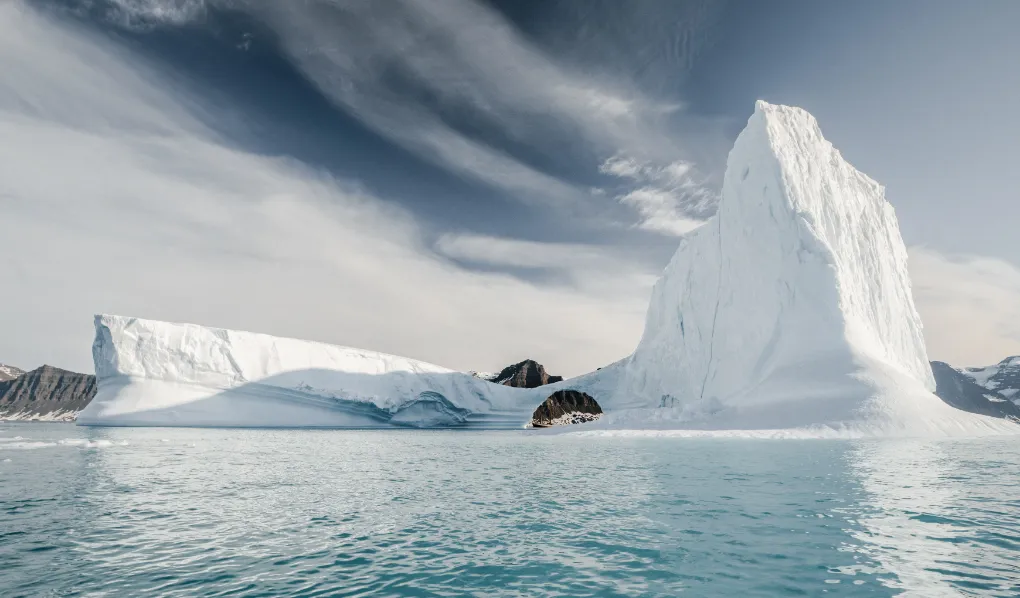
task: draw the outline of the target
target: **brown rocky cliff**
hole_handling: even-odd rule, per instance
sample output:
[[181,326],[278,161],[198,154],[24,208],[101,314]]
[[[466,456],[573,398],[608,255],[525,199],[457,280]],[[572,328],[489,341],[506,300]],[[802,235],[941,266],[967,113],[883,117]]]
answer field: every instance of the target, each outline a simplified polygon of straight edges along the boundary
[[576,390],[561,390],[554,393],[534,411],[531,424],[535,427],[547,427],[552,425],[572,423],[581,423],[585,421],[593,421],[604,412],[594,398],[587,394]]
[[45,365],[8,381],[0,382],[0,418],[24,419],[58,417],[62,419],[73,419],[74,414],[83,409],[96,394],[96,381],[95,376],[68,371]]
[[549,375],[541,364],[529,359],[505,368],[490,380],[495,383],[518,388],[533,388],[562,381],[563,377]]

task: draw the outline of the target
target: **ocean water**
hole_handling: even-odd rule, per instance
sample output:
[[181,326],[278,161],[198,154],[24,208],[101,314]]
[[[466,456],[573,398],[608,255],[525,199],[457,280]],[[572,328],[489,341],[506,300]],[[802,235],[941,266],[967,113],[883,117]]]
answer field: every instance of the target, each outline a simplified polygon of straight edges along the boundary
[[79,428],[69,424],[0,424],[0,596],[894,596],[1020,596],[1020,440],[928,441],[836,441],[598,438],[519,432],[339,431]]

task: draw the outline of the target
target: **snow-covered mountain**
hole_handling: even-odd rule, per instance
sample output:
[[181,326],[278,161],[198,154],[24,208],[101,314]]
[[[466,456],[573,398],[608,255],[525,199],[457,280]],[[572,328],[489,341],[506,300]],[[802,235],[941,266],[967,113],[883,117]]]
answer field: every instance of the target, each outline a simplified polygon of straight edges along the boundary
[[972,379],[975,383],[996,395],[1020,405],[1020,356],[1011,356],[1001,361],[995,365],[983,367],[968,367],[957,370],[962,374]]
[[79,418],[80,423],[175,425],[369,426],[376,425],[524,425],[536,407],[557,390],[575,390],[592,396],[605,412],[594,428],[656,428],[763,435],[847,436],[1018,433],[1020,428],[1010,422],[957,411],[932,394],[936,387],[910,291],[906,252],[894,213],[880,185],[855,169],[825,140],[814,118],[801,109],[759,103],[729,155],[718,215],[686,236],[654,289],[642,338],[633,356],[582,377],[532,389],[511,388],[419,361],[348,348],[248,333],[111,316],[97,316],[94,357],[100,392]]
[[16,367],[3,364],[0,364],[0,382],[14,379],[25,373],[24,371]]
[[952,406],[968,412],[1005,418],[1010,418],[1020,422],[1020,407],[995,391],[976,383],[973,378],[966,375],[959,370],[943,362],[933,361],[932,366],[937,385],[935,394]]
[[94,376],[69,371],[45,365],[28,372],[23,373],[16,378],[0,382],[0,420],[73,421],[79,411],[87,405],[96,392],[96,381]]

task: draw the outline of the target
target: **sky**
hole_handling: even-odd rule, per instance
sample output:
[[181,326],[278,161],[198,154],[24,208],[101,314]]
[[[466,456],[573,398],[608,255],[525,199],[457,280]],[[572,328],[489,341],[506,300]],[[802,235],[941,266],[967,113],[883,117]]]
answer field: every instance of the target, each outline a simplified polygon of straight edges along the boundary
[[911,277],[930,357],[961,365],[983,365],[1020,352],[1020,253],[1015,140],[1019,138],[1020,38],[1013,34],[1020,3],[990,0],[977,4],[929,0],[822,3],[805,0],[526,1],[11,0],[0,5],[0,362],[29,368],[44,364],[91,372],[92,314],[113,313],[304,338],[404,355],[462,370],[494,370],[529,357],[561,375],[577,375],[626,356],[639,341],[651,286],[685,234],[714,214],[728,150],[759,99],[800,106],[816,115],[826,136],[854,165],[885,185],[911,255]]

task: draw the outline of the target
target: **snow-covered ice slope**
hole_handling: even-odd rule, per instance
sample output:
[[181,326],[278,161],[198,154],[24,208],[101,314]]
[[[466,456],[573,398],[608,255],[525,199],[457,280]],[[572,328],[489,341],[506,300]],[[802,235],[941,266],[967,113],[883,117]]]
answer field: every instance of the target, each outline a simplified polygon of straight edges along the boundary
[[[606,374],[620,379],[614,406],[639,410],[605,417],[605,426],[638,425],[643,420],[662,426],[726,429],[779,429],[809,427],[865,434],[984,431],[1002,424],[952,409],[931,393],[935,387],[922,336],[922,326],[911,296],[906,253],[894,212],[878,183],[854,169],[822,135],[815,119],[804,110],[760,102],[729,155],[718,215],[685,237],[653,291],[642,340],[633,356]],[[652,414],[640,412],[656,406],[669,408]]]
[[530,398],[530,393],[490,383],[470,375],[411,359],[346,347],[252,333],[107,315],[96,316],[96,337],[92,348],[98,384],[97,397],[78,415],[78,424],[212,426],[297,426],[342,427],[483,425],[489,427],[521,426],[544,397]]

